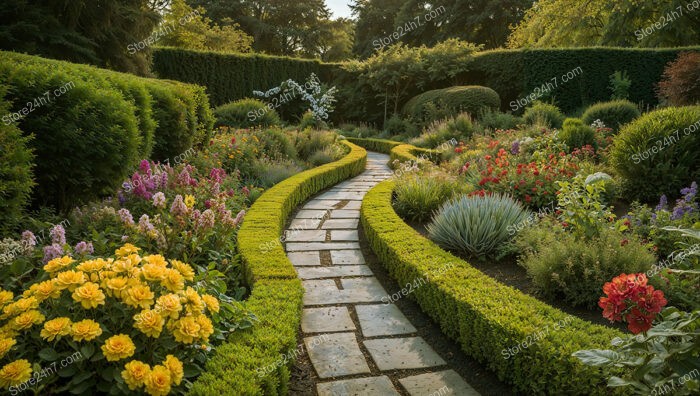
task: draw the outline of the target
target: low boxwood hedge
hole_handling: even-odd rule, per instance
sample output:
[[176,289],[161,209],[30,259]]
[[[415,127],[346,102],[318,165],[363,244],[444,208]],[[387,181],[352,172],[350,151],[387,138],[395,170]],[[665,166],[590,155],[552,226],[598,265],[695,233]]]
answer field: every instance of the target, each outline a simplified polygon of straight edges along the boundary
[[250,329],[235,332],[227,342],[218,348],[217,353],[207,364],[206,372],[198,378],[189,392],[194,395],[230,394],[243,395],[286,395],[290,373],[288,364],[278,364],[281,356],[289,356],[297,346],[297,334],[301,317],[303,289],[294,269],[283,248],[280,238],[289,215],[297,206],[316,193],[362,172],[366,164],[366,151],[361,147],[345,142],[349,150],[348,154],[340,160],[301,173],[281,182],[265,192],[251,207],[238,233],[238,245],[251,295],[245,304],[260,320]]
[[419,157],[430,159],[436,163],[440,156],[439,151],[421,148],[409,144],[382,139],[364,138],[347,138],[348,141],[363,147],[368,150],[382,153],[390,155],[389,167],[396,168],[394,163],[397,159],[400,163],[413,161],[417,161]]
[[443,250],[402,221],[394,211],[391,204],[394,182],[387,181],[379,184],[366,195],[361,208],[361,222],[370,245],[390,274],[401,285],[421,279],[425,282],[411,294],[425,312],[437,322],[444,333],[458,342],[465,353],[484,363],[503,380],[513,385],[516,390],[525,394],[603,395],[612,393],[605,385],[607,375],[597,369],[582,365],[571,353],[581,349],[608,348],[612,339],[623,335],[619,331],[590,323],[571,316],[515,289],[500,283],[472,267],[466,262]]

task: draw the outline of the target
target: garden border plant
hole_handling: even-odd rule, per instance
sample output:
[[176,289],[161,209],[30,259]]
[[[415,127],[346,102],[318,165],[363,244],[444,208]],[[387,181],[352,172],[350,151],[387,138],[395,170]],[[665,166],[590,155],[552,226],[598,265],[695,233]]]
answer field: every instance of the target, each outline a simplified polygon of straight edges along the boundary
[[414,161],[418,161],[419,157],[435,158],[439,158],[440,151],[421,148],[409,144],[382,139],[368,138],[354,138],[348,137],[347,140],[353,143],[372,151],[376,151],[382,153],[390,155],[389,167],[396,168],[394,163],[397,159],[400,163]]
[[[610,394],[605,385],[608,374],[582,365],[571,355],[578,350],[590,348],[607,348],[613,339],[623,335],[619,331],[590,323],[570,316],[530,296],[524,294],[489,277],[471,266],[466,262],[443,250],[406,224],[394,211],[391,204],[394,182],[388,181],[379,184],[366,195],[361,208],[361,222],[370,245],[390,274],[401,285],[420,278],[429,279],[425,285],[413,293],[413,297],[425,312],[438,323],[445,334],[458,341],[464,352],[485,363],[503,380],[513,385],[517,391],[529,394],[542,394],[556,392],[570,394]],[[547,335],[515,353],[504,357],[503,352],[526,341],[529,337],[546,331]],[[443,267],[447,263],[456,263],[453,267],[438,276],[428,276],[433,268]]]
[[[294,269],[280,243],[263,253],[260,249],[261,242],[278,241],[290,214],[297,206],[316,193],[341,181],[361,173],[365,169],[367,153],[364,149],[348,142],[343,143],[350,149],[348,154],[340,160],[297,174],[267,190],[251,207],[238,233],[238,242],[247,284],[252,290],[245,307],[255,314],[259,320],[252,328],[233,333],[228,342],[218,348],[217,354],[208,362],[206,370],[195,382],[189,393],[195,395],[227,394],[254,395],[286,395],[290,375],[289,366],[274,363],[297,347],[297,333],[301,318],[303,289]],[[262,367],[276,367],[271,371],[267,371],[261,376],[257,375]]]

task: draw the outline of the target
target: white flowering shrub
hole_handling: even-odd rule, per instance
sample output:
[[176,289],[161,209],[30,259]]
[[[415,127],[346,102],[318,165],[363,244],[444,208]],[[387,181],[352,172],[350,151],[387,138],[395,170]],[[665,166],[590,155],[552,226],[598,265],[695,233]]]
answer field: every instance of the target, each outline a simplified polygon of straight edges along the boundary
[[[333,104],[336,102],[335,95],[337,91],[337,87],[332,87],[324,92],[320,81],[316,75],[312,73],[303,86],[292,79],[285,80],[279,87],[275,87],[265,92],[259,91],[253,91],[253,95],[264,98],[269,99],[275,96],[279,95],[283,98],[295,97],[300,94],[301,99],[309,104],[309,111],[311,111],[315,119],[319,121],[328,119],[329,114],[333,112],[334,108]],[[280,104],[287,102],[284,98]]]

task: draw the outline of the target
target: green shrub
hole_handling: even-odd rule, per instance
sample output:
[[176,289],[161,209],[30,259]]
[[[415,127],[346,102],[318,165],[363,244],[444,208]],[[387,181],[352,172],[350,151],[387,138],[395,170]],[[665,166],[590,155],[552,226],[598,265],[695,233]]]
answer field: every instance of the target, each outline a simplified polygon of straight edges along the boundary
[[618,231],[603,227],[598,236],[590,239],[578,238],[554,224],[544,221],[538,225],[521,231],[515,241],[515,245],[525,253],[519,258],[519,264],[525,268],[532,279],[537,291],[547,298],[556,298],[561,297],[571,305],[593,307],[599,299],[603,285],[621,273],[635,273],[647,271],[655,262],[655,257],[643,247],[641,242],[632,236],[624,235]]
[[259,180],[259,185],[265,188],[268,188],[304,170],[292,160],[281,160],[273,161],[263,158],[254,162],[254,176]]
[[[32,151],[29,147],[30,143],[30,136],[24,137],[21,131],[12,124],[1,122],[0,127],[0,178],[1,182],[0,187],[0,220],[0,237],[8,234],[18,224],[22,217],[24,209],[30,204],[31,190],[35,186],[32,169],[32,165],[34,157]],[[6,114],[9,108],[9,104],[3,100],[6,91],[6,87],[0,87],[0,114]]]
[[526,124],[533,125],[539,124],[554,128],[561,128],[565,117],[562,113],[559,108],[554,105],[541,102],[535,102],[532,106],[526,109],[523,116],[523,120]]
[[291,136],[284,131],[278,128],[269,128],[271,129],[260,130],[256,130],[253,135],[258,139],[260,147],[258,152],[264,152],[270,159],[279,160],[297,159],[297,153],[296,148]]
[[192,138],[188,126],[188,110],[187,105],[178,98],[170,89],[162,85],[157,84],[153,84],[148,86],[149,93],[154,99],[153,117],[157,120],[158,125],[156,130],[154,146],[152,156],[156,160],[164,160],[169,159],[186,151],[190,147],[182,147],[188,145]]
[[615,130],[619,130],[621,126],[629,123],[640,116],[641,113],[635,104],[626,100],[619,100],[615,101],[594,104],[586,110],[582,117],[583,122],[587,125],[591,125],[595,120],[601,120],[606,126]]
[[320,129],[326,126],[325,122],[318,120],[314,115],[312,111],[308,110],[308,111],[304,112],[300,120],[299,124],[299,128],[303,130],[308,129]]
[[296,135],[295,148],[299,158],[307,162],[312,155],[330,146],[335,142],[337,137],[335,133],[327,131],[311,130],[306,130],[300,132]]
[[313,167],[318,166],[335,161],[342,157],[346,153],[344,153],[342,148],[337,145],[333,144],[315,152],[309,157],[308,161]]
[[392,136],[399,135],[403,135],[414,136],[418,132],[418,128],[409,121],[405,119],[403,119],[398,115],[393,115],[386,123],[384,130]]
[[524,123],[522,118],[509,113],[504,113],[497,111],[483,111],[479,116],[479,123],[482,127],[493,130],[504,130],[515,129],[518,125]]
[[622,128],[616,138],[611,151],[610,160],[618,174],[622,176],[624,185],[631,199],[638,199],[648,203],[654,201],[664,194],[675,194],[692,182],[700,179],[700,106],[669,108],[650,112]]
[[428,122],[435,120],[427,118],[426,110],[429,104],[439,107],[446,110],[446,114],[454,116],[461,112],[466,112],[475,116],[488,109],[497,110],[500,106],[500,98],[496,92],[490,88],[479,86],[456,86],[447,88],[428,91],[412,98],[403,106],[403,114],[413,119]]
[[259,126],[274,126],[280,124],[280,118],[276,111],[260,100],[247,98],[228,103],[214,109],[214,115],[216,119],[215,126],[226,126],[234,128],[249,128]]
[[431,218],[434,213],[448,200],[458,193],[462,188],[459,182],[454,178],[442,172],[433,171],[424,174],[413,172],[403,175],[397,180],[396,184],[394,206],[397,212],[404,218],[414,221],[424,222]]
[[612,100],[627,100],[629,96],[629,88],[631,87],[632,83],[631,79],[629,79],[627,71],[617,71],[609,76],[610,83],[609,88],[612,92],[611,97]]
[[565,143],[570,150],[588,145],[592,146],[596,144],[596,138],[594,129],[588,125],[584,125],[580,119],[568,118],[563,122],[563,127],[558,136],[561,141]]
[[520,203],[507,196],[496,194],[484,196],[465,196],[453,200],[445,204],[434,217],[431,223],[427,227],[430,238],[442,247],[448,249],[478,256],[488,255],[492,253],[510,239],[511,235],[509,226],[520,223],[529,215]]
[[470,115],[466,113],[461,113],[453,118],[433,122],[423,134],[416,138],[410,140],[410,143],[418,147],[431,148],[437,148],[452,139],[461,140],[469,140],[475,132],[477,128]]

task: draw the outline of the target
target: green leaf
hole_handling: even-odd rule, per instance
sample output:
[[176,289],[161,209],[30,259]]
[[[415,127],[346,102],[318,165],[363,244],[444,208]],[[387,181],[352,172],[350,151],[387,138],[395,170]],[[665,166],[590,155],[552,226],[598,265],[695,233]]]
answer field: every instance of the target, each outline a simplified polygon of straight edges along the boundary
[[51,362],[56,361],[59,357],[59,355],[54,349],[50,348],[45,348],[38,352],[39,357],[44,360],[47,361]]
[[601,366],[608,365],[616,361],[620,357],[617,353],[611,350],[591,349],[593,350],[581,350],[576,352],[572,355],[582,361],[583,364],[593,366]]
[[81,352],[83,356],[81,357],[84,359],[88,359],[94,354],[95,350],[95,346],[92,344],[85,344],[80,348],[80,352]]

